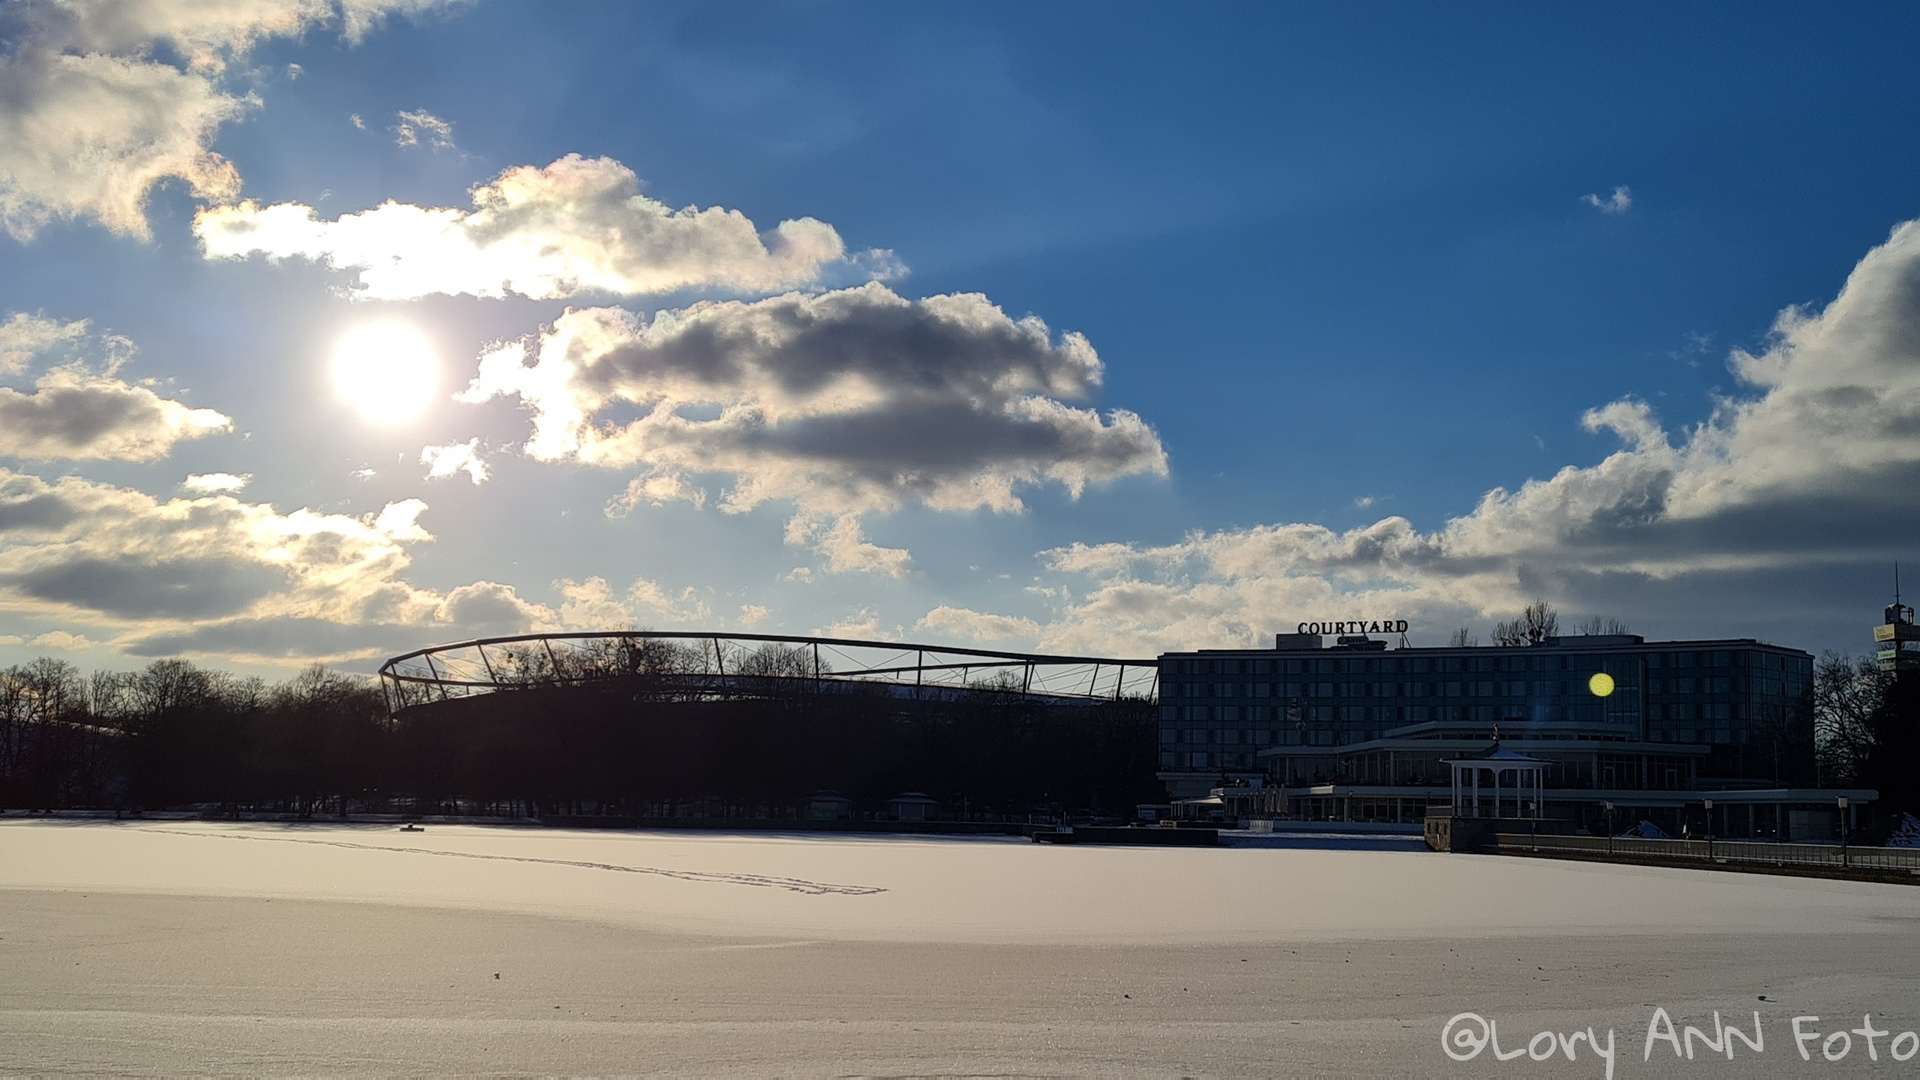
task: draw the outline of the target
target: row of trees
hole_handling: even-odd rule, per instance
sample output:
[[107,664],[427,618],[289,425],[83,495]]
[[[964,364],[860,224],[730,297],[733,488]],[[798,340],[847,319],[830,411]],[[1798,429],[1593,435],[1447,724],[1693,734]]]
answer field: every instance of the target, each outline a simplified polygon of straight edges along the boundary
[[387,727],[381,692],[367,681],[314,667],[279,685],[198,667],[183,660],[160,660],[139,671],[84,673],[69,662],[45,658],[0,670],[0,805],[31,808],[164,806],[193,802],[249,799],[302,810],[368,788]]
[[[745,813],[779,812],[814,791],[832,788],[871,806],[903,791],[925,791],[953,809],[1018,815],[1040,804],[1120,812],[1155,798],[1156,728],[1151,701],[1049,705],[1012,692],[944,691],[939,700],[909,701],[884,688],[812,681],[812,654],[775,644],[728,667],[744,676],[765,676],[768,691],[758,699],[712,700],[682,676],[707,667],[664,643],[643,641],[604,656],[534,653],[504,661],[526,674],[511,689],[464,699],[417,703],[390,721],[382,692],[371,682],[315,667],[278,686],[166,659],[137,672],[84,673],[64,661],[42,660],[0,671],[0,807],[163,807],[197,804],[310,813],[399,801],[401,808],[457,803],[642,816],[693,803]],[[604,677],[567,686],[555,676],[580,677],[579,664]]]
[[[1508,647],[1537,645],[1560,634],[1558,613],[1546,600],[1536,600],[1514,618],[1496,623],[1491,634],[1495,645]],[[1631,632],[1627,623],[1615,618],[1592,615],[1573,624],[1573,633],[1580,636],[1623,635]],[[1451,647],[1473,647],[1479,645],[1479,637],[1470,629],[1463,626],[1453,632],[1447,643]]]

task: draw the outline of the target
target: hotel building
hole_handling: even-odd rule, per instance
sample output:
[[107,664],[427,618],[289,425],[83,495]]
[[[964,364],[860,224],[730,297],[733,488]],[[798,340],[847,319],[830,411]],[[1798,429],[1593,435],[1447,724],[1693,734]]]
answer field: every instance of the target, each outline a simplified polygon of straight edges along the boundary
[[1820,789],[1814,769],[1811,699],[1813,659],[1808,653],[1746,639],[1648,642],[1636,635],[1557,636],[1529,646],[1399,648],[1364,634],[1341,635],[1329,646],[1322,634],[1279,635],[1274,649],[1203,650],[1160,657],[1159,775],[1173,800],[1204,797],[1212,788],[1258,780],[1285,788],[1292,818],[1412,823],[1451,799],[1449,760],[1481,753],[1493,739],[1547,764],[1541,812],[1595,829],[1647,820],[1668,831],[1707,829],[1721,834],[1824,839],[1838,826],[1838,798],[1857,808],[1872,792]]

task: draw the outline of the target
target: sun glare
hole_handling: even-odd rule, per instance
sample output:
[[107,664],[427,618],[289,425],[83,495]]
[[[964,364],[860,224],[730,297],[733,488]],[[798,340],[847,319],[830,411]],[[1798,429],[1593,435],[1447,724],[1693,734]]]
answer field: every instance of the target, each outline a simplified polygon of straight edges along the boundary
[[335,348],[332,364],[335,392],[364,418],[377,423],[398,423],[418,415],[430,402],[439,384],[438,358],[429,339],[405,323],[385,322],[363,325],[348,332]]

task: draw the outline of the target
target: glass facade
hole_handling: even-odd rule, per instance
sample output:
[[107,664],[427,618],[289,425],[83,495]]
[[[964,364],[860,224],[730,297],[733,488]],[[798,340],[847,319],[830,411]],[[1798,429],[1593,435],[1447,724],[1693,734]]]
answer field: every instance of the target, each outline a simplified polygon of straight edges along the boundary
[[[1411,735],[1426,724],[1595,725],[1593,737],[1706,747],[1699,776],[1812,783],[1811,768],[1811,655],[1750,640],[1651,642],[1621,635],[1603,638],[1559,638],[1528,647],[1364,648],[1217,650],[1164,654],[1160,659],[1160,768],[1163,773],[1255,773],[1267,770],[1259,750],[1286,746],[1332,747]],[[1614,690],[1603,698],[1591,692],[1592,679],[1602,671],[1612,678]]]

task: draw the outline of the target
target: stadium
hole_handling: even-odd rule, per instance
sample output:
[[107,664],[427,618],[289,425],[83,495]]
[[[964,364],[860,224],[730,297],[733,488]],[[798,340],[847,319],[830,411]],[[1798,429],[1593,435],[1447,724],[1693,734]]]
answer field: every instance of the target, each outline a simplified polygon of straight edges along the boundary
[[391,659],[379,671],[407,784],[423,801],[477,804],[504,814],[622,819],[901,819],[907,813],[953,821],[1009,820],[1043,809],[1126,816],[1137,802],[1154,801],[1158,660],[1032,654],[858,639],[749,634],[618,631],[490,638],[431,647]]

